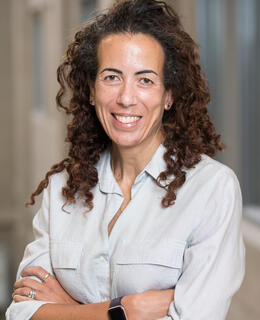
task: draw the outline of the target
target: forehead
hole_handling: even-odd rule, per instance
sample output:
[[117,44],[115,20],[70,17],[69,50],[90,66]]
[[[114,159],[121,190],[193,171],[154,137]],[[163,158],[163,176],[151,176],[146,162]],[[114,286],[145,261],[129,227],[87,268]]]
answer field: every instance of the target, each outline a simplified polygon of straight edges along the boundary
[[158,72],[162,72],[164,63],[164,53],[163,49],[161,45],[156,39],[151,36],[140,33],[136,34],[120,33],[118,34],[113,34],[109,35],[102,39],[98,47],[98,59],[99,69],[102,68],[111,67],[132,68],[136,70],[141,68],[154,69]]

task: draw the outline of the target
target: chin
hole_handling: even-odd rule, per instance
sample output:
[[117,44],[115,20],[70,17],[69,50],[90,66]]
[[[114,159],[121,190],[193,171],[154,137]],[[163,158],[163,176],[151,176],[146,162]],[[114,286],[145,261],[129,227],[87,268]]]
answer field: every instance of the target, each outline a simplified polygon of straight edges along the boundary
[[135,140],[121,139],[112,139],[112,142],[118,146],[121,147],[133,147],[138,146],[136,145],[140,144],[140,141],[139,140]]

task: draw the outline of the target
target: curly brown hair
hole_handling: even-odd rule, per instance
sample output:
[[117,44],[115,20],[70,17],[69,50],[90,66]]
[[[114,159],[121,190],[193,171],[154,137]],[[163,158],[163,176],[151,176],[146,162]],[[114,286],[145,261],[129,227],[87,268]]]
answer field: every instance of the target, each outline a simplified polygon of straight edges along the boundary
[[[108,35],[121,33],[144,34],[154,37],[161,45],[165,53],[164,70],[164,85],[166,90],[171,90],[174,98],[173,108],[163,114],[162,125],[165,138],[163,142],[166,151],[163,157],[167,165],[166,170],[160,173],[157,179],[158,186],[164,188],[166,193],[161,203],[164,208],[173,205],[176,199],[176,191],[184,184],[186,177],[185,169],[191,168],[201,160],[201,155],[206,154],[212,157],[224,147],[208,114],[207,108],[210,98],[207,81],[202,72],[199,62],[199,53],[198,46],[184,30],[177,13],[163,1],[149,0],[125,0],[117,2],[109,9],[92,20],[78,31],[69,46],[66,55],[57,70],[58,81],[61,87],[56,97],[57,105],[65,110],[67,114],[72,115],[72,120],[68,123],[66,141],[70,143],[68,157],[51,167],[31,197],[27,204],[34,204],[34,198],[41,193],[43,189],[47,187],[51,175],[66,170],[68,174],[67,184],[62,190],[62,194],[66,199],[66,203],[76,202],[76,193],[83,197],[89,210],[93,208],[93,195],[91,190],[98,182],[98,173],[95,167],[100,158],[101,153],[106,149],[111,142],[97,118],[94,108],[90,106],[90,94],[89,81],[95,82],[98,67],[97,52],[98,46],[101,40]],[[174,178],[167,185],[160,183],[166,181],[172,174]]]

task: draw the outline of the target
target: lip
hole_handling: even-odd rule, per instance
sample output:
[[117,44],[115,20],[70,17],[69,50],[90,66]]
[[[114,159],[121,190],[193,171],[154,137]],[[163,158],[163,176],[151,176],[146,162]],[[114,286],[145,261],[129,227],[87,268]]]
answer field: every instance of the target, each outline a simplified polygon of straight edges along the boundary
[[[116,119],[114,115],[115,113],[111,113],[113,121],[117,127],[124,129],[130,129],[137,126],[142,119],[142,117],[136,121],[135,122],[127,123],[122,123]],[[120,116],[129,117],[141,117],[137,115],[131,115],[127,114],[129,115],[122,113],[116,113],[116,115]]]
[[140,115],[134,114],[120,113],[112,113],[110,114],[119,116],[128,117],[142,117]]

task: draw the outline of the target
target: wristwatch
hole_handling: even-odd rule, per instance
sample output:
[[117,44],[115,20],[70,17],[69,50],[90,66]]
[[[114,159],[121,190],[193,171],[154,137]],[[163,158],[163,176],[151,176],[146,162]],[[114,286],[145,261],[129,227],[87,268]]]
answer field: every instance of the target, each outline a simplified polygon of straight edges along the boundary
[[121,299],[124,297],[117,297],[119,298],[112,299],[110,303],[110,306],[108,310],[108,313],[110,320],[127,320],[126,314],[124,309],[122,305],[121,304]]

